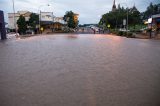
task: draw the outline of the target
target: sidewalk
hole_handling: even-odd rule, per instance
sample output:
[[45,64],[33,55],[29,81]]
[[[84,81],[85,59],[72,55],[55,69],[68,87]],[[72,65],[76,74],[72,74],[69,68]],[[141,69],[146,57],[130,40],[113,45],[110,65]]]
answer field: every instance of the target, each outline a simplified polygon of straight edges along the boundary
[[150,35],[148,34],[135,34],[135,38],[141,39],[155,39],[160,40],[160,34],[156,35],[152,34],[152,38],[150,38]]
[[135,34],[135,38],[144,39],[150,39],[150,36],[146,34]]

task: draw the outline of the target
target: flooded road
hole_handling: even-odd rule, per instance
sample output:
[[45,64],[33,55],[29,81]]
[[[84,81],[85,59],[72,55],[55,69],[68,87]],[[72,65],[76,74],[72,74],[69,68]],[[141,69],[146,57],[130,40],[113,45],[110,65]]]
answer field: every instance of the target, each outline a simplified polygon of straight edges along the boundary
[[60,35],[37,36],[24,39],[11,40],[0,42],[0,106],[160,106],[160,41],[150,40],[130,39],[116,36],[106,35],[68,35],[58,34]]

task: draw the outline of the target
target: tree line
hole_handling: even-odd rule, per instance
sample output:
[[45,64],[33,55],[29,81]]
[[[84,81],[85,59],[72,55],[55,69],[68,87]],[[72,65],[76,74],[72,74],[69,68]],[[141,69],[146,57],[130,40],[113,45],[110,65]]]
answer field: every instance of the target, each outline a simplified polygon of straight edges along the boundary
[[115,10],[117,11],[110,11],[110,12],[103,15],[102,16],[102,17],[99,22],[99,25],[102,26],[107,26],[109,24],[111,28],[122,28],[123,26],[123,20],[126,19],[127,19],[127,11],[128,13],[128,25],[130,26],[134,26],[135,29],[135,25],[139,24],[143,24],[143,20],[147,19],[151,16],[155,14],[156,14],[160,13],[160,4],[155,4],[154,6],[151,2],[149,6],[148,6],[146,11],[145,12],[141,12],[136,8],[138,7],[134,6],[131,8],[125,8],[119,4],[117,9]]

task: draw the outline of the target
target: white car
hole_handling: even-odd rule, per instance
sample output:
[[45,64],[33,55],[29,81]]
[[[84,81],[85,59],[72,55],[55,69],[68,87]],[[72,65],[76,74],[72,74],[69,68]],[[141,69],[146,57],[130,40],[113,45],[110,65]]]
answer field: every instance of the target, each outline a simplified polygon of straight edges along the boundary
[[130,30],[123,29],[119,29],[119,31],[126,32],[128,31],[129,33]]
[[99,28],[97,27],[93,27],[91,28],[97,32],[99,32]]

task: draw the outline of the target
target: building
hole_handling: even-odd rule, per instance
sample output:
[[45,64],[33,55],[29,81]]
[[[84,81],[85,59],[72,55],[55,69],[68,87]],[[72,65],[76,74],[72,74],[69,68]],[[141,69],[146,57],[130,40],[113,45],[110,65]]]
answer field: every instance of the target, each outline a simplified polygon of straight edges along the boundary
[[45,22],[49,23],[53,23],[54,19],[53,12],[40,12],[40,20],[42,23]]
[[62,30],[65,25],[65,20],[64,22],[63,17],[54,17],[54,21],[53,28],[56,30]]
[[160,14],[155,14],[157,15],[152,15],[152,17],[147,20],[144,21],[144,24],[147,24],[149,29],[150,28],[151,28],[160,30]]
[[64,22],[63,17],[55,17],[53,14],[53,12],[41,12],[40,15],[40,19],[41,27],[45,30],[42,32],[46,33],[50,33],[54,31],[63,30],[63,29],[65,25],[65,20]]
[[18,11],[18,12],[14,14],[15,13],[8,13],[8,28],[11,29],[17,29],[17,21],[22,14],[24,16],[26,21],[29,21],[30,16],[32,13],[33,12],[25,11]]
[[[55,30],[63,30],[64,26],[67,24],[63,19],[63,17],[55,17],[53,14],[53,12],[41,12],[37,15],[39,15],[39,26],[36,27],[44,30],[41,31],[43,32],[47,32],[45,33],[52,32]],[[8,13],[8,28],[13,30],[18,29],[17,21],[22,14],[24,16],[26,21],[29,21],[30,17],[30,16],[32,13],[33,12],[25,11],[18,11],[18,12],[14,14],[15,13]],[[79,14],[74,14],[74,21],[77,22],[78,22],[78,18]],[[28,27],[29,29],[29,26]]]
[[158,30],[160,30],[160,14],[157,14],[152,16],[153,26]]
[[1,40],[6,39],[6,32],[5,28],[4,15],[3,11],[0,10],[0,39],[3,39]]
[[43,33],[45,31],[46,32],[47,31],[48,33],[48,29],[50,33],[52,30],[50,30],[54,28],[52,27],[53,25],[54,19],[53,12],[40,12],[40,26],[43,30]]
[[115,12],[116,10],[116,5],[115,0],[113,1],[112,12]]
[[[15,13],[8,13],[8,28],[13,30],[14,28],[14,30],[17,29],[18,29],[17,21],[22,14],[24,16],[26,21],[29,21],[30,17],[30,16],[32,13],[33,12],[25,11],[18,11],[18,12],[14,14]],[[40,18],[40,20],[39,20],[42,26],[45,26],[49,24],[53,24],[53,13],[51,12],[41,12],[39,16]]]

